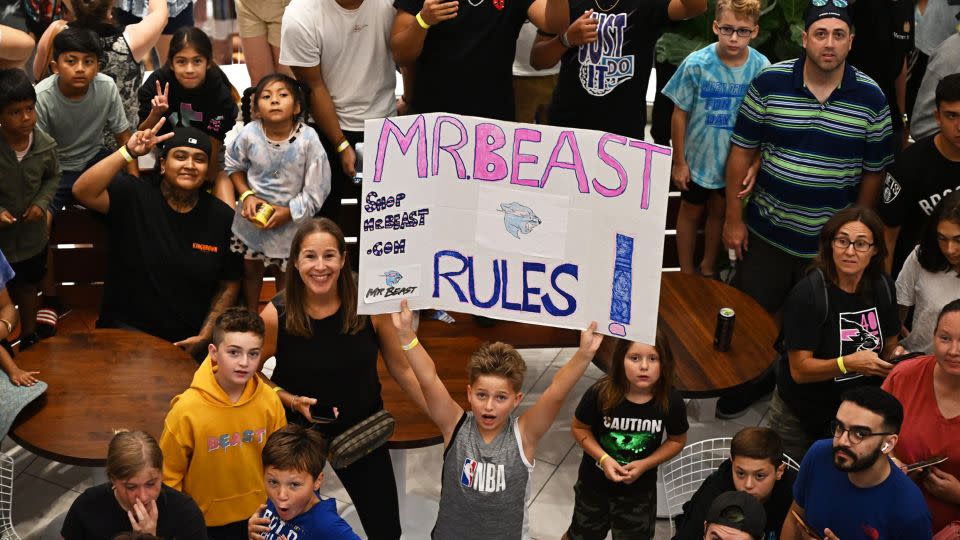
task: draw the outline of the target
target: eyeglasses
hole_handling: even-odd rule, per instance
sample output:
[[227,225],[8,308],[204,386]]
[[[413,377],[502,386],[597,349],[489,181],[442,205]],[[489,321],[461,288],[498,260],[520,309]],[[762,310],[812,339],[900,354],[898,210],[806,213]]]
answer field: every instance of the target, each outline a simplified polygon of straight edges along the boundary
[[891,435],[894,433],[884,432],[880,432],[874,433],[869,430],[864,428],[845,428],[839,421],[833,420],[830,427],[833,435],[833,438],[838,439],[842,437],[844,433],[848,433],[848,438],[851,444],[856,445],[860,443],[865,439],[870,437],[879,436]]
[[855,251],[862,252],[867,252],[875,244],[862,239],[858,239],[852,242],[849,238],[843,237],[835,237],[832,241],[833,246],[845,251],[849,246],[853,246]]
[[828,2],[832,3],[835,7],[842,8],[848,7],[848,0],[811,0],[811,4],[817,7],[821,7],[825,6]]
[[729,26],[718,26],[718,30],[720,34],[726,36],[731,36],[734,32],[739,37],[743,38],[750,37],[754,30],[754,28],[736,28]]

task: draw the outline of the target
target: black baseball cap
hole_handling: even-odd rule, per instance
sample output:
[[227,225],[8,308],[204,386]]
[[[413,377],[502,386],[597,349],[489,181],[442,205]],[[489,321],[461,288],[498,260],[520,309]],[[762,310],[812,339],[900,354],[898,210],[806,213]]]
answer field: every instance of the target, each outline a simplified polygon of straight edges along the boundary
[[816,21],[827,18],[836,18],[842,20],[850,27],[852,27],[852,19],[849,12],[848,5],[846,0],[812,0],[808,6],[804,18],[805,24],[804,28],[807,29]]
[[711,504],[706,515],[706,523],[711,524],[717,524],[733,528],[748,533],[756,540],[761,540],[765,532],[766,518],[764,509],[756,499],[746,492],[730,491],[720,494]]
[[209,158],[212,149],[209,135],[195,128],[189,127],[178,127],[173,130],[174,136],[164,142],[162,150],[165,156],[171,149],[181,147],[187,147],[199,149],[205,152]]

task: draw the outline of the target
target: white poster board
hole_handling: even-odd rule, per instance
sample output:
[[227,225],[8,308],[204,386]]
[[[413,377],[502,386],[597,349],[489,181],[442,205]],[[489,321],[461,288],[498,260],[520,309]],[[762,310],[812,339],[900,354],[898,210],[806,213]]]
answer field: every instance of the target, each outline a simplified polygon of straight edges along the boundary
[[655,334],[670,171],[670,148],[596,131],[504,122],[444,114],[429,114],[367,121],[365,127],[359,275],[359,314],[398,312],[401,298],[406,298],[412,309],[435,308],[501,319],[580,329],[597,320],[601,332],[653,344]]

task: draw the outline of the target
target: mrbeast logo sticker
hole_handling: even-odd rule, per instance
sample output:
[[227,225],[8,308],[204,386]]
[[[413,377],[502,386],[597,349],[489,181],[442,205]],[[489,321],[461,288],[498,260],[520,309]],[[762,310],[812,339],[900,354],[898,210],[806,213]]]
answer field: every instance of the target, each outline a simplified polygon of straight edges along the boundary
[[420,266],[408,266],[388,269],[373,275],[365,285],[363,292],[363,301],[368,304],[387,300],[396,300],[407,297],[419,296],[420,282]]

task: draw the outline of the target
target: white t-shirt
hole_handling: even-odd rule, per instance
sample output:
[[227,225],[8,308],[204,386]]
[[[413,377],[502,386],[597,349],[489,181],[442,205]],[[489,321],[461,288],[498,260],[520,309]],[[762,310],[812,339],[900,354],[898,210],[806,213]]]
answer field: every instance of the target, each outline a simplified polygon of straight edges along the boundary
[[26,156],[32,146],[33,142],[33,133],[31,132],[28,138],[28,143],[22,151],[14,149],[15,153],[18,162],[22,162],[22,161]]
[[518,37],[514,62],[513,67],[513,76],[518,77],[547,76],[559,73],[560,69],[560,62],[549,68],[541,70],[537,70],[532,67],[530,63],[530,55],[537,36],[537,29],[535,25],[528,20],[522,25],[520,33]]
[[903,306],[915,306],[911,333],[902,343],[903,347],[909,351],[933,354],[933,343],[936,321],[940,311],[946,304],[960,297],[960,278],[955,270],[933,273],[922,268],[918,260],[918,247],[909,254],[896,280],[897,303]]
[[396,85],[395,67],[389,47],[390,32],[396,11],[389,0],[366,0],[355,10],[344,9],[334,0],[292,0],[285,10],[282,25],[280,63],[287,66],[306,67],[320,65],[323,78],[331,96],[342,129],[349,131],[363,131],[365,120],[396,115],[395,89]]

